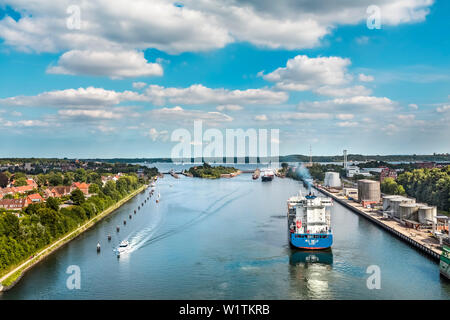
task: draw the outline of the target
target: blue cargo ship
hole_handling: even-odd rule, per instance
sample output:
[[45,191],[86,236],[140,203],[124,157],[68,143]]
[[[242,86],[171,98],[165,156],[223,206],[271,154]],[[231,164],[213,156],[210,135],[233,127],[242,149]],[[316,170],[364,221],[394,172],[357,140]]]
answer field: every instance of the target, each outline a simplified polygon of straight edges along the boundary
[[288,199],[288,235],[291,246],[302,249],[313,250],[317,250],[331,248],[333,241],[333,236],[331,228],[330,210],[329,209],[332,205],[332,200],[329,198],[318,197],[310,192],[307,196],[303,196],[300,191],[298,195]]

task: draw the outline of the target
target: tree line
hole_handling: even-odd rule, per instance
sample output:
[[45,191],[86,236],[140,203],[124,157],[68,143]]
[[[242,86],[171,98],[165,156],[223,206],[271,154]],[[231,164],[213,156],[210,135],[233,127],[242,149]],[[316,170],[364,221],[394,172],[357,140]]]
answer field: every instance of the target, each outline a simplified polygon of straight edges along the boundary
[[60,207],[61,199],[49,197],[45,203],[39,204],[31,204],[25,208],[20,218],[10,212],[4,210],[0,215],[0,274],[6,271],[9,267],[18,263],[29,257],[93,217],[97,215],[123,198],[142,185],[135,173],[120,178],[116,181],[110,180],[102,188],[102,184],[92,183],[89,188],[89,193],[95,194],[88,198],[78,189],[74,190],[69,197],[73,205],[66,207]]

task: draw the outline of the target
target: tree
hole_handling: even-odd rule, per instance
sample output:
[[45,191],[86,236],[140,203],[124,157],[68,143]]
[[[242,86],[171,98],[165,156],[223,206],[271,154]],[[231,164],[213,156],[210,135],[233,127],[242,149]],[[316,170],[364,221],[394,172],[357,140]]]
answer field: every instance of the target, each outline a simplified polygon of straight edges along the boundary
[[0,173],[0,188],[4,188],[8,185],[9,179],[5,173],[1,172]]
[[86,171],[82,168],[76,170],[74,176],[74,180],[77,182],[86,182],[87,178],[87,175]]
[[72,184],[74,180],[74,174],[71,172],[66,172],[64,175],[63,181],[63,185],[68,186],[72,185]]
[[63,184],[63,178],[61,174],[59,173],[55,173],[53,172],[49,175],[48,180],[50,184],[50,185],[55,186],[59,186]]
[[85,198],[83,193],[81,190],[77,189],[73,191],[72,190],[70,199],[72,200],[75,205],[80,205],[84,203],[85,202]]
[[23,178],[19,178],[14,181],[14,187],[22,187],[27,185],[27,179]]
[[59,211],[59,206],[61,202],[60,199],[52,197],[49,197],[46,201],[46,206],[51,209],[55,211]]
[[102,191],[101,190],[98,184],[94,183],[91,183],[89,187],[89,190],[88,190],[90,194],[98,194]]
[[403,186],[399,185],[393,178],[385,178],[381,184],[381,191],[384,193],[394,195],[404,195],[406,194],[404,189]]

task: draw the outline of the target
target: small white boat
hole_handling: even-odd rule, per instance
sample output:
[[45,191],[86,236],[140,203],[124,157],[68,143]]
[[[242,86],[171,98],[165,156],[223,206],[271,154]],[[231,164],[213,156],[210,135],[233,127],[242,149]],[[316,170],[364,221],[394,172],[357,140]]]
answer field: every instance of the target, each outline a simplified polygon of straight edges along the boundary
[[123,240],[119,245],[119,246],[116,251],[117,253],[118,258],[121,254],[121,253],[125,252],[128,246],[129,246],[129,242],[125,240]]

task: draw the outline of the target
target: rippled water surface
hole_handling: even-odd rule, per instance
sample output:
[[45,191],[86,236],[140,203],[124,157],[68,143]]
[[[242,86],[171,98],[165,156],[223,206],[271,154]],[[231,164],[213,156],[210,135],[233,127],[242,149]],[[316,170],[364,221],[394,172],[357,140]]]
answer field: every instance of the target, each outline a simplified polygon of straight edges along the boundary
[[[374,225],[337,204],[332,209],[332,222],[334,230],[334,244],[331,251],[310,253],[290,249],[287,241],[286,222],[286,199],[297,192],[301,185],[296,181],[278,178],[268,183],[252,180],[248,173],[232,179],[207,180],[182,177],[175,179],[167,175],[158,181],[155,194],[161,194],[160,202],[156,203],[154,195],[135,215],[133,211],[147,199],[149,190],[141,194],[28,272],[16,287],[0,296],[4,299],[450,299],[450,284],[439,276],[438,264]],[[366,285],[367,269],[371,265],[378,265],[381,271],[381,290],[369,290]],[[81,290],[69,290],[66,286],[68,275],[66,271],[69,265],[78,265],[81,271]],[[123,239],[130,242],[129,248],[119,259],[113,251]],[[97,241],[101,243],[101,253],[96,252]],[[112,234],[112,241],[107,241],[107,234]],[[120,225],[120,233],[114,229]]]

